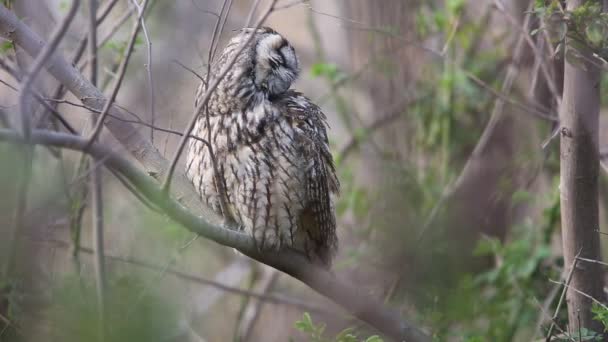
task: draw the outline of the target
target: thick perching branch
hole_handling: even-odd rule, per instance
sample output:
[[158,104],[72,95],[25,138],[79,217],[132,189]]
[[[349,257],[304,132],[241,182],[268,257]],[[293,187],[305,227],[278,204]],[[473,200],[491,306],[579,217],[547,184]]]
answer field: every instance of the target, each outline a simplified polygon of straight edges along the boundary
[[[387,308],[366,293],[339,279],[335,275],[320,267],[310,263],[307,257],[300,253],[287,249],[280,252],[261,252],[257,249],[251,236],[230,229],[222,224],[223,219],[198,202],[192,187],[180,171],[173,179],[172,193],[182,200],[185,195],[203,216],[195,215],[180,202],[168,196],[151,176],[157,179],[165,179],[168,163],[155,148],[138,130],[134,125],[112,118],[117,117],[127,120],[128,116],[114,104],[108,111],[111,115],[105,123],[110,132],[120,141],[127,151],[143,165],[147,173],[143,172],[131,162],[117,153],[97,143],[92,144],[87,150],[88,140],[80,136],[44,131],[32,131],[30,138],[31,143],[72,149],[85,152],[104,161],[104,165],[127,179],[140,194],[160,208],[169,216],[191,231],[224,245],[235,248],[254,259],[280,270],[303,282],[319,293],[329,298],[344,308],[351,314],[374,327],[387,336],[397,341],[430,341],[430,337],[407,321],[402,319],[399,313]],[[72,66],[63,59],[56,51],[47,61],[47,70],[87,106],[101,111],[106,101],[102,93],[87,80]],[[31,55],[36,56],[44,46],[44,41],[33,32],[12,13],[3,6],[0,6],[0,36],[10,40]],[[10,141],[23,144],[23,138],[11,130],[0,130],[0,141]]]
[[[33,131],[29,141],[34,144],[60,147],[90,153],[95,159],[103,159],[107,167],[123,176],[145,197],[160,208],[169,216],[189,230],[211,240],[226,246],[235,248],[252,258],[275,268],[303,282],[319,293],[329,298],[346,309],[349,313],[374,327],[384,334],[398,341],[430,341],[430,337],[408,322],[401,319],[399,313],[385,307],[366,293],[341,280],[328,271],[311,263],[305,255],[289,249],[278,252],[261,252],[256,248],[252,237],[224,226],[209,222],[208,218],[194,215],[180,203],[165,195],[158,183],[141,171],[128,160],[116,152],[99,144],[93,144],[87,149],[87,140],[78,136],[48,131]],[[0,141],[22,143],[23,139],[12,130],[0,129]]]

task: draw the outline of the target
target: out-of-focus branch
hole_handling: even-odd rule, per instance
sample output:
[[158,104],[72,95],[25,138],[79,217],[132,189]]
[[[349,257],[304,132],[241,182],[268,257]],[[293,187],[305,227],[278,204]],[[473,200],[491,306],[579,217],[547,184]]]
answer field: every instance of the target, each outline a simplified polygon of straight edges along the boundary
[[552,95],[555,99],[559,108],[561,101],[561,96],[555,81],[550,72],[545,59],[537,47],[528,31],[528,27],[527,23],[522,26],[514,16],[506,10],[505,6],[501,0],[494,0],[493,2],[494,6],[509,22],[514,28],[520,31],[521,36],[526,42],[533,53],[535,58],[540,62],[539,67],[545,78],[548,86]]
[[[215,50],[219,43],[219,39],[231,7],[233,1],[224,0],[221,9],[219,17],[215,24],[210,44],[208,48],[207,67],[206,77],[204,83],[205,88],[207,88],[210,82],[211,72],[211,67],[215,54]],[[225,219],[230,220],[234,222],[234,218],[228,208],[227,192],[225,188],[223,178],[220,174],[212,145],[210,144],[206,144],[212,164],[215,183],[219,191],[219,197],[220,207]],[[207,127],[210,127],[210,116],[207,105],[200,107],[205,109],[205,118]],[[211,142],[211,130],[208,130],[208,135],[204,138]],[[193,123],[200,112],[195,112],[192,117]],[[166,183],[168,191],[169,183]]]
[[[109,254],[106,253],[105,257],[107,261],[118,262],[134,266],[153,271],[161,271],[178,279],[203,286],[208,286],[216,288],[229,294],[247,297],[269,303],[296,307],[310,312],[333,315],[337,315],[337,312],[327,309],[304,300],[278,293],[264,293],[257,291],[252,291],[245,289],[228,285],[226,283],[183,272],[170,267],[168,268],[137,257],[127,257]],[[55,247],[63,249],[70,249],[70,244],[62,240],[54,239],[42,239],[32,238],[32,242],[39,242],[51,244]],[[81,253],[92,255],[93,249],[83,246],[79,247]]]
[[[155,106],[155,97],[154,84],[152,74],[152,43],[148,33],[147,27],[145,23],[144,11],[147,4],[147,0],[141,5],[137,4],[137,0],[132,0],[133,4],[137,9],[141,27],[146,41],[147,49],[147,61],[145,67],[147,72],[148,90],[148,108],[150,116],[150,122],[152,126],[154,126],[156,117]],[[154,140],[154,131],[155,130],[151,129],[150,134],[150,140],[153,144]]]
[[[89,32],[82,37],[82,38],[72,58],[72,64],[76,65],[82,57],[89,42]],[[104,6],[101,10],[101,15],[97,18],[95,23],[97,28],[101,25],[113,8],[118,1],[119,0],[112,0]],[[52,98],[61,98],[65,93],[65,89],[62,83],[59,83],[55,88],[55,89],[52,93]],[[56,104],[46,108],[47,112],[52,114],[56,109]],[[41,117],[43,117],[47,114],[45,114]]]
[[[94,262],[97,296],[98,322],[98,335],[99,341],[105,341],[105,297],[106,289],[104,237],[103,202],[103,192],[101,170],[102,160],[100,166],[91,166],[96,163],[90,163],[84,162],[83,167],[87,166],[91,167],[92,176],[90,177],[91,197],[91,211],[93,232],[92,237],[92,244],[94,247]],[[89,0],[89,20],[88,47],[90,78],[91,83],[97,87],[98,69],[97,32],[97,22],[96,18],[98,5],[97,0]],[[80,198],[84,201],[85,197]],[[79,225],[78,230],[82,229]],[[78,244],[79,240],[74,242]],[[83,158],[87,157],[83,154]]]
[[106,101],[89,138],[91,144],[93,143],[100,133],[110,108],[115,100],[121,85],[135,45],[136,39],[140,29],[143,17],[148,1],[149,0],[144,0],[141,11],[139,12],[137,20],[134,25],[128,45],[118,70],[118,76],[116,77],[110,98]]
[[[201,217],[193,214],[181,204],[167,196],[162,188],[150,177],[141,171],[132,163],[114,151],[98,144],[88,145],[88,140],[78,136],[48,131],[32,131],[30,142],[34,144],[49,145],[85,152],[98,159],[103,159],[107,167],[124,176],[141,194],[164,211],[167,215],[187,229],[204,237],[226,246],[235,248],[250,257],[290,275],[306,284],[317,292],[327,297],[341,306],[351,314],[374,327],[379,331],[397,341],[431,341],[430,337],[409,322],[401,318],[399,313],[387,308],[368,294],[321,267],[311,263],[305,255],[290,249],[286,249],[279,252],[262,252],[257,249],[252,237],[223,225],[213,223],[218,221],[217,215]],[[7,141],[15,143],[24,143],[23,139],[13,131],[0,128],[0,141]]]
[[[19,96],[19,113],[21,117],[21,132],[26,142],[30,139],[31,125],[32,111],[29,105],[31,104],[31,90],[37,77],[40,72],[51,59],[52,54],[56,51],[57,47],[65,35],[69,26],[73,20],[80,4],[80,0],[74,0],[67,14],[52,35],[49,43],[38,51],[40,53],[32,54],[35,58],[34,63],[23,79]],[[6,277],[12,273],[16,257],[16,241],[20,227],[22,224],[27,202],[27,196],[29,181],[32,170],[33,148],[26,143],[21,152],[21,162],[22,170],[17,183],[16,205],[13,222],[10,233],[9,241],[9,245],[10,250],[2,271],[1,276]]]

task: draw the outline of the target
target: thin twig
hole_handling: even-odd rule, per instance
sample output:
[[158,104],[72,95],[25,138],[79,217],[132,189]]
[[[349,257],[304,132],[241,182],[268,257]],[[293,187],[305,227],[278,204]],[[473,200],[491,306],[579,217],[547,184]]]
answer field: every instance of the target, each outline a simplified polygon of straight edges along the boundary
[[[410,99],[405,99],[388,111],[388,113],[383,115],[377,115],[380,117],[363,129],[366,135],[373,134],[377,130],[393,122],[403,116],[404,111],[407,107],[420,101],[426,98],[429,95],[425,95]],[[344,144],[337,154],[335,159],[339,163],[345,160],[348,156],[361,142],[361,137],[356,134],[352,134],[350,139]]]
[[[247,301],[243,310],[241,316],[236,325],[235,334],[237,341],[250,341],[251,339],[250,335],[260,314],[265,301],[261,300],[254,300],[252,301]],[[262,276],[255,288],[256,292],[264,294],[271,291],[278,278],[279,274],[275,269],[265,266],[263,268]]]
[[261,1],[262,0],[254,0],[254,2],[251,7],[245,22],[245,27],[249,27],[250,26],[253,19],[253,17]]
[[550,282],[561,285],[568,289],[573,291],[591,300],[595,303],[602,307],[603,309],[608,310],[608,306],[607,306],[603,303],[592,296],[569,285],[565,283],[549,279]]
[[211,64],[215,57],[217,49],[219,45],[219,41],[225,25],[232,6],[232,0],[224,0],[221,10],[219,19],[215,27],[211,42],[211,46],[209,50],[208,61],[208,76],[209,74]]
[[[42,96],[37,91],[33,91],[32,94],[36,100],[62,124],[66,129],[66,130],[71,133],[75,135],[76,131],[58,111],[52,106],[45,102]],[[16,70],[0,60],[0,68],[4,70],[16,80],[20,83],[21,79]],[[0,83],[4,84],[10,89],[18,93],[19,91],[16,87],[3,80],[0,80]]]
[[566,282],[561,285],[565,285],[559,299],[555,310],[552,319],[552,323],[548,331],[546,339],[549,341],[552,335],[556,320],[567,292],[568,287],[571,281],[582,250],[582,247],[575,257],[573,261],[570,269],[566,278]]
[[[154,84],[152,74],[152,43],[150,38],[148,32],[143,14],[144,8],[137,3],[137,0],[132,0],[133,4],[136,8],[141,21],[141,26],[144,37],[146,41],[147,51],[147,62],[145,66],[147,72],[148,90],[148,108],[150,116],[150,122],[152,126],[154,126],[156,117],[155,108],[155,97]],[[155,130],[151,129],[150,134],[150,140],[153,144],[154,140],[154,131]]]
[[141,24],[141,20],[149,0],[144,0],[142,11],[138,15],[137,21],[134,25],[128,45],[120,65],[117,78],[116,79],[109,99],[107,99],[94,127],[89,137],[89,144],[92,144],[96,139],[102,130],[103,124],[108,114],[110,108],[115,100],[123,80],[134,48]]
[[207,85],[206,80],[194,70],[193,69],[188,67],[182,63],[178,60],[174,59],[172,62],[179,65],[179,66],[188,71],[200,80],[206,87]]
[[[127,123],[131,123],[144,126],[153,130],[161,132],[167,133],[178,136],[183,136],[183,132],[178,131],[170,129],[163,128],[158,126],[154,126],[144,121],[134,113],[122,107],[127,113],[132,115],[136,120],[125,119],[116,115],[108,114],[108,117],[112,118],[119,121]],[[44,99],[38,95],[38,100],[42,102],[46,101],[67,104],[74,107],[83,108],[97,114],[101,113],[100,111],[88,106],[80,104],[67,100]],[[191,134],[188,138],[196,140],[202,142],[206,147],[210,143],[206,140],[197,136]],[[72,128],[71,133],[75,133]]]
[[110,0],[101,11],[101,13],[97,19],[97,26],[100,26],[107,17],[111,11],[118,2],[118,0]]
[[[527,23],[522,26],[518,23],[517,19],[513,17],[513,15],[506,10],[501,0],[494,0],[494,6],[509,22],[513,27],[519,30],[521,35],[525,40],[532,51],[536,59],[540,61],[544,61],[542,54],[538,49],[528,31],[528,27]],[[557,107],[559,108],[561,104],[561,97],[555,82],[548,69],[546,63],[542,62],[540,66],[541,71],[546,80],[547,84],[552,95],[555,99],[557,103]],[[529,10],[527,16],[531,15]]]
[[[229,294],[253,298],[266,302],[274,304],[292,306],[306,311],[313,312],[335,316],[339,315],[337,312],[327,309],[304,300],[285,295],[269,293],[263,293],[231,286],[204,277],[183,272],[170,267],[163,266],[152,263],[144,259],[131,256],[127,257],[108,254],[104,254],[107,261],[119,262],[155,271],[161,271],[178,279],[203,286],[210,286],[223,291]],[[65,249],[70,249],[69,243],[62,240],[52,239],[40,239],[33,236],[32,240],[47,243],[51,243],[57,247]],[[80,251],[86,254],[93,255],[94,252],[92,248],[81,246]]]
[[[215,56],[215,52],[228,15],[232,4],[232,0],[224,0],[221,8],[219,17],[215,24],[210,44],[208,48],[207,65],[207,70],[205,82],[201,86],[205,86],[205,88],[209,85],[211,74],[211,67]],[[215,184],[218,190],[219,194],[220,209],[223,214],[225,219],[231,222],[235,222],[231,210],[229,212],[227,191],[224,186],[225,184],[222,176],[219,171],[213,148],[211,144],[207,144],[207,147],[212,164],[214,179]],[[207,105],[204,108],[204,113],[207,127],[210,127],[210,116]],[[207,141],[211,142],[211,130],[208,130]]]
[[45,66],[45,64],[56,50],[59,44],[65,35],[69,26],[73,20],[80,4],[80,0],[74,0],[67,14],[51,37],[49,41],[36,57],[32,67],[26,74],[22,82],[21,90],[19,98],[19,103],[21,115],[23,134],[26,140],[29,136],[29,133],[31,129],[31,111],[28,105],[27,96],[29,96],[30,90],[39,73]]
[[30,102],[28,97],[31,93],[31,89],[38,75],[58,46],[75,16],[78,8],[80,4],[80,0],[74,0],[67,14],[52,35],[48,44],[39,52],[34,61],[33,65],[22,81],[21,90],[19,96],[19,110],[21,117],[22,133],[26,143],[22,149],[21,161],[23,169],[17,182],[16,205],[14,216],[13,225],[10,232],[9,241],[9,251],[5,266],[1,275],[6,279],[12,273],[15,262],[17,249],[16,243],[19,230],[23,223],[24,215],[27,203],[27,195],[32,168],[33,158],[33,147],[27,144],[29,140],[31,131],[31,122],[32,112],[29,106]]
[[[85,50],[88,45],[89,39],[89,33],[83,34],[83,36],[72,58],[72,64],[75,65],[79,62],[83,55]],[[107,3],[101,11],[101,15],[96,19],[96,25],[97,27],[101,26],[115,5],[119,0],[112,0],[108,3]],[[66,90],[63,84],[60,82],[52,93],[52,98],[62,98],[65,94]],[[56,112],[56,106],[52,106],[51,105],[52,109],[46,108],[48,112],[52,113]]]
[[89,64],[90,76],[90,80],[93,85],[97,87],[98,67],[97,40],[97,22],[96,18],[97,12],[97,0],[89,0],[89,29],[87,43],[88,41]]
[[178,161],[185,147],[187,140],[187,138],[191,133],[202,110],[206,105],[214,91],[226,75],[231,69],[233,65],[244,49],[252,42],[255,37],[255,32],[262,24],[272,12],[277,0],[273,0],[258,22],[255,28],[246,40],[227,63],[223,70],[206,91],[205,94],[197,106],[178,145],[177,150],[170,163],[169,170],[163,182],[162,188],[165,193],[169,192],[171,182]]
[[[97,298],[98,320],[98,337],[101,342],[105,341],[105,312],[106,284],[104,248],[103,201],[101,167],[94,167],[91,169],[92,175],[90,178],[92,211],[91,209],[93,233],[92,245],[94,246],[94,261]],[[97,0],[89,0],[89,24],[88,47],[90,75],[90,80],[93,85],[97,86],[98,69],[97,64],[98,60],[97,49]],[[75,251],[78,251],[79,242],[77,239],[75,246]],[[83,204],[80,209],[85,209]],[[90,163],[86,163],[85,168]]]
[[[113,25],[104,37],[99,40],[98,44],[98,48],[100,48],[104,46],[118,31],[126,21],[130,18],[133,13],[133,9],[129,9],[131,10],[126,11]],[[81,68],[85,66],[83,65],[86,65],[86,61],[84,61],[85,64],[78,66]]]
[[[105,292],[106,286],[104,240],[103,208],[102,189],[101,166],[91,166],[92,170],[91,183],[91,201],[93,224],[93,232],[94,260],[97,293],[98,313],[98,331],[101,341],[105,341]],[[103,165],[103,161],[99,162]]]

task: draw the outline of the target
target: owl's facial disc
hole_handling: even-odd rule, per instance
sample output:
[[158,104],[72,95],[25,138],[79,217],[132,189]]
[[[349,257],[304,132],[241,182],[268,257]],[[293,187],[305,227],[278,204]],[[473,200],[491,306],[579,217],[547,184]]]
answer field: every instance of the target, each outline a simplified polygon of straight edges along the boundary
[[299,62],[292,46],[280,35],[273,31],[272,32],[263,34],[256,46],[255,77],[255,82],[258,87],[267,92],[269,96],[273,96],[278,95],[288,90],[293,82],[297,77],[299,73]]

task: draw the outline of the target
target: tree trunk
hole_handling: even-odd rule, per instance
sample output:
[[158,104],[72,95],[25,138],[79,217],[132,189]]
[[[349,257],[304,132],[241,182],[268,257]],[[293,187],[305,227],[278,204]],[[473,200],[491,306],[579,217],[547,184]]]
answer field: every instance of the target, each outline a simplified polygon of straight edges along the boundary
[[[598,209],[598,174],[599,170],[598,137],[600,94],[600,71],[589,62],[584,66],[570,64],[566,59],[564,71],[564,90],[562,106],[560,110],[561,126],[561,179],[560,183],[562,232],[565,268],[575,266],[567,294],[570,333],[578,334],[579,328],[587,328],[596,331],[602,331],[601,323],[593,320],[591,310],[592,300],[580,292],[602,301],[602,277],[599,265],[585,262],[574,263],[577,256],[595,260],[600,260]],[[566,6],[571,10],[583,4],[585,0],[570,0]],[[579,51],[589,56],[589,51]]]

